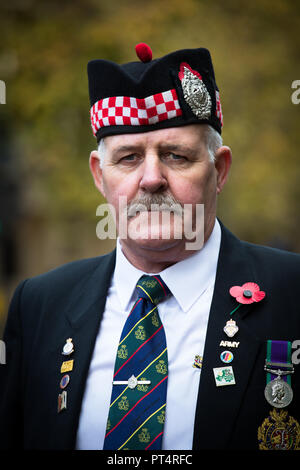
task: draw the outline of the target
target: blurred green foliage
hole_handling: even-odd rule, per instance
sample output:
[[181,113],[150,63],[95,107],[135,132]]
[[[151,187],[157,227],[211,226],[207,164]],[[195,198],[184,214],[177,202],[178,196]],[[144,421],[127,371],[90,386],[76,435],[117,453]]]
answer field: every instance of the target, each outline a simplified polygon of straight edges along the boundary
[[134,45],[139,42],[146,42],[152,47],[154,58],[180,48],[208,47],[212,55],[224,113],[224,143],[232,148],[234,160],[230,179],[219,200],[219,217],[238,235],[250,241],[267,244],[280,243],[292,250],[299,251],[300,215],[297,207],[300,195],[298,152],[300,144],[300,107],[291,102],[292,82],[300,78],[299,61],[300,42],[299,29],[299,6],[292,0],[215,1],[195,0],[71,0],[11,0],[0,5],[1,42],[0,47],[0,78],[7,83],[7,105],[0,107],[0,121],[8,123],[15,152],[16,171],[25,191],[31,193],[32,209],[48,215],[49,223],[64,224],[70,220],[95,221],[95,210],[101,199],[93,185],[88,166],[89,153],[96,145],[89,123],[89,104],[86,66],[88,61],[95,58],[104,58],[119,62],[135,60]]

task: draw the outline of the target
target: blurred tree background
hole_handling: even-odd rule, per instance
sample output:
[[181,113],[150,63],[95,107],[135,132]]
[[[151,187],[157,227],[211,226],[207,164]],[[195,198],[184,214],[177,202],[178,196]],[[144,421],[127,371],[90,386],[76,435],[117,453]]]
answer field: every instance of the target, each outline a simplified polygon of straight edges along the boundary
[[233,150],[233,165],[229,182],[219,199],[219,218],[242,239],[294,251],[300,251],[300,217],[297,205],[300,195],[298,153],[300,142],[300,106],[292,103],[292,81],[300,79],[299,60],[300,43],[299,3],[292,0],[215,1],[193,0],[19,0],[0,3],[0,79],[6,83],[6,104],[0,104],[0,232],[1,250],[0,333],[12,292],[21,279],[32,276],[74,259],[92,256],[109,251],[114,244],[96,238],[96,208],[102,201],[93,184],[88,165],[89,153],[96,145],[89,122],[89,104],[86,65],[93,58],[104,58],[121,63],[136,60],[134,45],[139,42],[146,42],[152,47],[154,58],[181,48],[207,47],[211,52],[221,96],[224,118],[223,139]]

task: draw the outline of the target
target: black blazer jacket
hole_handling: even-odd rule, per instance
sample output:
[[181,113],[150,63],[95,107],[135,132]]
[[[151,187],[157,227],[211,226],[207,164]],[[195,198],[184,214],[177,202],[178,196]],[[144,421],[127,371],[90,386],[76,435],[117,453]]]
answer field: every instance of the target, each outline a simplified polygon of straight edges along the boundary
[[[6,365],[0,365],[0,447],[6,449],[74,449],[84,389],[96,337],[98,332],[115,263],[115,251],[105,256],[73,262],[36,277],[23,281],[16,290],[11,303],[4,336],[6,347]],[[272,409],[264,397],[266,374],[264,370],[267,340],[300,340],[300,255],[241,242],[222,225],[222,238],[215,285],[207,331],[195,419],[193,449],[258,449],[258,430]],[[240,330],[232,340],[239,342],[238,348],[232,349],[234,357],[232,364],[236,385],[217,387],[212,368],[224,366],[219,357],[223,349],[219,342],[230,340],[222,330],[237,302],[229,293],[229,287],[255,281],[267,295],[261,302],[241,306],[233,316]],[[57,407],[62,362],[69,359],[61,354],[63,346],[68,337],[72,337],[75,350],[72,356],[74,364],[68,389],[67,408],[58,414]],[[293,401],[285,410],[300,423],[300,367],[295,364],[295,371],[292,377]]]

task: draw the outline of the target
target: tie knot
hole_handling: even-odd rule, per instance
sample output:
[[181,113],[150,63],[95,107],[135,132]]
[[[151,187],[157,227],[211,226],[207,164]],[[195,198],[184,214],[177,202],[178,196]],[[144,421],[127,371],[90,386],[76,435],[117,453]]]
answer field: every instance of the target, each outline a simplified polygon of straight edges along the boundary
[[142,297],[149,300],[156,305],[164,299],[168,297],[170,293],[169,289],[163,281],[159,275],[155,276],[143,275],[139,280],[137,284],[138,293],[139,297]]

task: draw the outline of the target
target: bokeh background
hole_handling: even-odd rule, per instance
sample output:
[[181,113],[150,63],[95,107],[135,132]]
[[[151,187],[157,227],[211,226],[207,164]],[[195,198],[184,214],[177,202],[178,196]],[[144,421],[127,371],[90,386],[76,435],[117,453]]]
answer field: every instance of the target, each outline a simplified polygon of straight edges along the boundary
[[12,293],[21,279],[33,276],[71,260],[105,253],[113,247],[113,242],[99,240],[96,236],[96,208],[102,201],[93,184],[88,165],[89,155],[96,145],[89,122],[89,104],[86,65],[90,59],[103,58],[119,62],[136,60],[134,45],[139,42],[149,43],[155,58],[180,48],[207,47],[211,52],[221,96],[224,119],[223,141],[233,150],[233,165],[229,182],[220,197],[218,215],[227,226],[243,239],[296,252],[300,250],[299,180],[300,106],[292,103],[292,82],[300,78],[300,25],[299,2],[294,0],[254,0],[250,1],[224,0],[56,0],[11,0],[0,3],[0,79],[6,83],[6,104],[0,104],[0,277],[0,336]]

